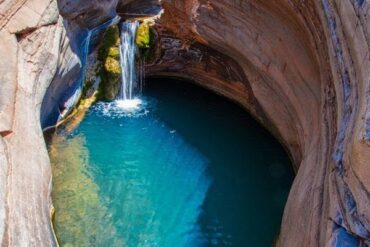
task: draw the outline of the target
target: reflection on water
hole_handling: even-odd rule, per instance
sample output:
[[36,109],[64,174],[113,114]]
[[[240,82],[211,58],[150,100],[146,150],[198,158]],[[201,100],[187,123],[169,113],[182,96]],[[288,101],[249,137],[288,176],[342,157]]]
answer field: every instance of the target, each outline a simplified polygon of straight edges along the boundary
[[187,246],[270,246],[278,231],[284,206],[292,179],[292,173],[288,158],[278,143],[242,110],[230,102],[201,89],[174,81],[157,81],[149,83],[139,108],[132,111],[123,110],[116,102],[98,104],[92,107],[79,127],[69,134],[59,130],[50,143],[50,155],[53,165],[53,202],[56,209],[55,228],[62,246],[158,246],[162,247]]

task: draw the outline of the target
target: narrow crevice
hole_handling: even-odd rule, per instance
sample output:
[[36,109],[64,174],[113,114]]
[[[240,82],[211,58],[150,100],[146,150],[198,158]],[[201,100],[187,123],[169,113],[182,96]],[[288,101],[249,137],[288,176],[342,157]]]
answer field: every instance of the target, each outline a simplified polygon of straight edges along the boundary
[[13,133],[13,131],[9,130],[3,130],[5,131],[0,131],[0,136],[2,137],[6,137]]

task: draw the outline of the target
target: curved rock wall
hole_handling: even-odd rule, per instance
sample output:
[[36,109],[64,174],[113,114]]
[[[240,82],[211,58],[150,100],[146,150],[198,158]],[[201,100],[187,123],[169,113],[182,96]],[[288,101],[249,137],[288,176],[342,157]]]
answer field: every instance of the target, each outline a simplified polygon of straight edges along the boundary
[[[368,17],[370,3],[364,1],[338,0],[295,1],[291,0],[273,1],[251,1],[163,0],[162,4],[164,8],[164,14],[158,23],[156,29],[166,39],[181,39],[182,46],[170,45],[174,57],[171,61],[164,55],[148,66],[148,71],[154,75],[169,74],[168,69],[162,63],[177,64],[175,56],[182,53],[191,54],[193,43],[199,43],[225,54],[240,65],[246,77],[241,83],[231,83],[227,80],[213,80],[210,87],[204,80],[208,70],[196,73],[197,69],[190,62],[182,70],[171,72],[171,76],[189,77],[202,84],[241,103],[282,141],[290,152],[296,168],[297,174],[285,211],[280,238],[280,246],[364,246],[370,242],[370,192],[369,91],[369,45],[370,25]],[[251,95],[258,109],[250,106],[244,99],[251,99]],[[167,46],[162,44],[162,49],[169,50]]]
[[[161,0],[164,13],[155,26],[157,40],[153,58],[148,61],[147,70],[149,76],[171,76],[189,78],[206,87],[239,102],[278,137],[290,152],[297,174],[285,211],[279,242],[280,246],[370,246],[370,60],[369,55],[370,25],[369,20],[370,2],[362,0],[216,0]],[[0,183],[0,243],[4,246],[55,246],[50,221],[50,191],[51,179],[49,162],[39,122],[41,103],[48,88],[42,112],[43,123],[48,123],[48,117],[60,111],[60,98],[71,88],[68,82],[75,83],[74,76],[80,73],[78,62],[68,65],[69,57],[79,56],[73,47],[82,33],[110,19],[115,13],[117,0],[91,1],[59,0],[58,5],[65,24],[58,16],[56,0],[2,0],[0,4],[0,54],[8,59],[0,59]],[[122,0],[118,5],[121,13],[126,13],[125,6],[137,7],[132,0]]]
[[111,25],[118,23],[120,17],[114,16],[107,21],[91,29],[78,25],[74,22],[65,21],[66,33],[62,38],[60,54],[62,54],[58,63],[56,73],[44,97],[41,108],[41,125],[44,130],[54,126],[59,122],[69,115],[79,101],[81,96],[84,84],[87,79],[86,74],[91,65],[96,64],[94,53],[104,30]]
[[[78,81],[82,65],[79,49],[88,29],[109,19],[115,15],[116,1],[90,1],[87,5],[77,1],[35,0],[2,0],[0,6],[0,117],[0,246],[56,246],[51,221],[52,204],[50,196],[51,188],[51,173],[49,159],[44,140],[40,122],[46,127],[50,123],[55,124],[61,110],[60,103],[69,97],[62,97],[77,89],[73,85]],[[58,4],[65,16],[72,19],[64,19],[59,16]]]
[[77,0],[57,0],[60,13],[68,22],[76,24],[82,27],[91,29],[107,21],[116,14],[116,7],[119,0],[91,0],[87,1]]
[[48,154],[46,150],[40,125],[40,106],[47,87],[54,75],[59,54],[60,39],[64,32],[55,1],[6,1],[1,1],[0,10],[0,112],[0,183],[0,240],[1,246],[55,246],[50,217],[51,201],[50,197],[51,183],[51,174]]

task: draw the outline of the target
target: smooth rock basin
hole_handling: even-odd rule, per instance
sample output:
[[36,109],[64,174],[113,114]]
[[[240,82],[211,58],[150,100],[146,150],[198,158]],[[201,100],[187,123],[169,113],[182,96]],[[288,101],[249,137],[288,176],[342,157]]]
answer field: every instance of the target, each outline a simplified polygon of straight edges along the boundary
[[70,132],[67,128],[59,129],[49,140],[49,150],[53,171],[53,201],[56,211],[54,223],[57,236],[61,246],[159,246],[163,247],[184,246],[271,246],[278,234],[284,207],[293,178],[293,173],[288,156],[277,141],[242,109],[234,103],[194,85],[180,81],[165,79],[150,79],[145,88],[141,108],[135,112],[124,112],[114,103],[99,103],[91,108],[78,128]]

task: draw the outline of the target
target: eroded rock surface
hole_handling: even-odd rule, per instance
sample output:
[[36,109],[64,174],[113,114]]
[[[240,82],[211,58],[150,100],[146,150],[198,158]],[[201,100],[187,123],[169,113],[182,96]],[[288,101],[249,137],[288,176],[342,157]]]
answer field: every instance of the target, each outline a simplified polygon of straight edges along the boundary
[[90,29],[95,27],[115,16],[117,4],[118,0],[90,0],[86,1],[80,0],[58,0],[58,5],[60,13],[67,21],[77,23],[81,26],[90,28]]
[[[155,63],[147,65],[149,73],[182,77],[190,77],[199,83],[239,102],[277,136],[289,151],[293,159],[297,174],[285,211],[279,242],[280,246],[363,246],[370,244],[370,166],[369,117],[370,61],[369,56],[370,24],[369,19],[370,3],[366,1],[319,0],[289,1],[252,1],[163,0],[164,14],[157,24],[157,28],[164,52]],[[196,66],[186,57],[193,54],[192,46],[198,43],[218,51],[238,63],[245,75],[245,79],[236,84],[229,80],[212,80],[216,76],[205,69],[207,61],[199,61]],[[180,66],[178,70],[172,71],[162,63],[175,67]],[[175,42],[169,44],[169,40],[180,40],[184,44],[180,46]],[[249,99],[258,108],[254,107],[244,99]],[[167,57],[170,52],[173,58]]]
[[[104,23],[116,16],[115,12],[117,1],[88,1],[24,0],[10,1],[0,1],[0,53],[2,57],[0,63],[0,168],[0,240],[1,246],[57,246],[56,240],[53,233],[51,221],[52,202],[50,197],[51,189],[51,169],[40,123],[45,127],[55,124],[63,110],[64,104],[69,100],[71,105],[77,102],[69,99],[78,91],[86,62],[87,49],[91,40],[87,36],[93,32],[100,33],[96,29],[96,25],[104,30],[109,23]],[[59,16],[58,5],[65,19]]]
[[160,0],[119,0],[118,2],[117,9],[117,13],[125,19],[130,18],[142,18],[144,17],[158,14],[161,10],[162,8],[160,2]]
[[0,11],[0,58],[0,159],[1,168],[0,177],[0,242],[2,246],[55,246],[50,217],[51,201],[50,197],[51,181],[51,175],[48,154],[46,150],[40,125],[40,106],[45,92],[55,73],[63,27],[57,10],[55,1],[2,1]]
[[[147,61],[147,76],[170,76],[186,78],[237,101],[270,130],[285,145],[293,160],[297,174],[285,211],[279,242],[279,246],[289,247],[302,246],[369,246],[370,232],[370,58],[369,53],[370,31],[370,2],[361,0],[282,0],[278,1],[246,0],[161,0],[164,13],[154,26],[156,40],[152,56]],[[92,1],[60,0],[58,5],[65,22],[58,16],[57,2],[53,0],[0,0],[0,119],[0,243],[4,246],[54,246],[55,242],[50,223],[50,208],[51,172],[40,125],[40,113],[43,125],[48,126],[58,120],[66,99],[70,99],[78,88],[76,77],[80,78],[85,63],[80,59],[85,52],[80,50],[90,30],[115,16],[117,0]],[[119,12],[125,16],[130,9],[145,15],[157,7],[158,1],[145,2],[143,10],[137,7],[141,0],[121,0],[118,4]]]

